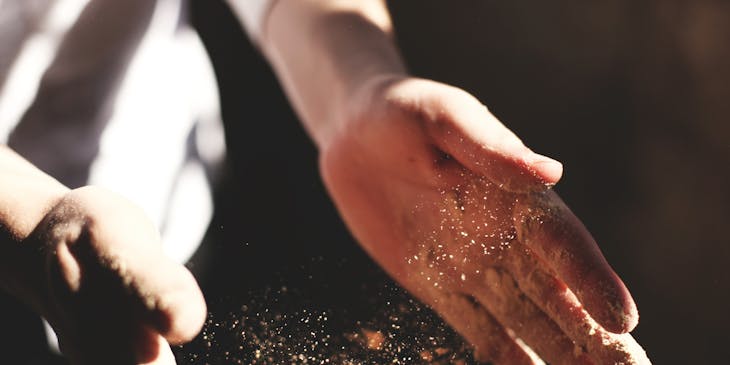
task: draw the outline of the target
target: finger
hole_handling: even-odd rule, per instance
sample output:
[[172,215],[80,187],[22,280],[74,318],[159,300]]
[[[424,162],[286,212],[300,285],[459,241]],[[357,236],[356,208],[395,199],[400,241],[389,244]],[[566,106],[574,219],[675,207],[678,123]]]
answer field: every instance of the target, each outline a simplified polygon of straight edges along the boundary
[[127,289],[128,299],[131,305],[133,319],[151,327],[173,344],[179,344],[193,339],[201,329],[205,319],[206,307],[202,294],[192,274],[183,266],[163,258],[158,257],[157,261],[150,258],[136,260],[126,265],[121,258],[119,263],[109,262],[109,269],[114,270],[123,282],[127,283]]
[[574,344],[568,336],[528,298],[520,292],[511,276],[493,268],[485,269],[483,287],[473,293],[478,301],[493,314],[499,323],[513,331],[517,337],[521,339],[543,359],[552,364],[593,364],[582,349]]
[[131,247],[113,254],[81,238],[71,246],[62,241],[49,258],[49,279],[52,298],[65,314],[75,319],[80,327],[85,322],[92,323],[100,319],[114,318],[105,331],[115,331],[111,323],[118,323],[120,327],[150,326],[170,342],[179,343],[192,339],[198,332],[204,322],[206,310],[205,302],[195,280],[188,270],[164,257],[161,252],[139,252]]
[[148,358],[148,360],[142,360],[145,361],[138,364],[140,365],[175,365],[176,363],[174,355],[168,343],[164,337],[158,335],[155,342],[158,349],[155,356]]
[[425,117],[432,122],[425,125],[436,146],[473,172],[486,177],[504,189],[523,192],[527,191],[544,190],[546,186],[555,185],[562,175],[562,164],[550,158],[534,153],[523,144],[521,140],[488,111],[486,107],[472,96],[462,90],[455,88],[447,88],[444,94],[428,95],[425,102],[430,104],[429,113]]
[[558,325],[565,334],[586,351],[587,355],[597,363],[602,364],[646,364],[650,363],[643,350],[630,335],[609,333],[594,321],[582,307],[578,300],[565,284],[542,268],[543,263],[538,260],[530,251],[518,242],[513,242],[512,246],[505,261],[519,288],[525,294],[549,317]]
[[481,362],[490,361],[495,364],[534,364],[530,357],[493,317],[478,303],[472,298],[462,294],[453,293],[447,295],[443,295],[433,302],[432,307],[453,328],[468,342],[474,346],[474,354],[476,359]]
[[134,227],[124,232],[121,228],[94,230],[93,221],[89,229],[94,237],[89,246],[89,266],[98,262],[103,265],[102,269],[110,271],[121,280],[145,324],[154,328],[170,342],[177,344],[194,338],[202,327],[206,317],[206,307],[204,299],[195,279],[185,267],[171,260],[164,254],[157,229],[141,209],[121,197],[104,195],[105,200],[99,199],[91,206],[98,210],[94,216],[103,218],[106,224],[123,222],[125,227]]
[[[167,340],[153,329],[145,326],[141,326],[136,329],[133,339],[131,353],[135,354],[135,360],[134,364],[141,365],[172,365],[176,364],[174,356]],[[121,347],[116,346],[116,349],[121,350]],[[109,346],[115,346],[113,343]]]
[[122,197],[96,187],[84,187],[67,194],[64,199],[44,220],[60,219],[68,223],[51,229],[49,237],[43,238],[41,242],[54,242],[47,255],[52,297],[78,319],[91,318],[85,308],[104,308],[102,315],[122,319],[130,323],[152,327],[169,340],[176,343],[193,338],[202,327],[206,313],[206,306],[201,292],[194,278],[183,266],[171,261],[164,254],[157,229],[141,209]]
[[628,290],[618,276],[607,263],[595,241],[585,227],[553,191],[533,194],[517,204],[513,217],[519,240],[524,243],[549,265],[576,295],[591,316],[607,330],[617,333],[624,333],[633,329],[638,322],[638,313],[634,302]]
[[168,342],[162,336],[147,328],[139,328],[131,331],[127,328],[121,331],[125,335],[121,336],[117,333],[110,333],[109,328],[86,326],[82,329],[78,327],[69,332],[59,332],[59,345],[62,352],[73,364],[82,365],[106,364],[113,365],[172,365],[177,364]]
[[180,344],[192,340],[198,333],[202,327],[205,320],[206,306],[203,296],[192,274],[183,266],[171,261],[158,263],[154,268],[148,267],[144,269],[144,273],[133,274],[132,285],[132,294],[137,302],[141,304],[142,317],[146,319],[146,323],[151,326],[169,342],[175,344]]

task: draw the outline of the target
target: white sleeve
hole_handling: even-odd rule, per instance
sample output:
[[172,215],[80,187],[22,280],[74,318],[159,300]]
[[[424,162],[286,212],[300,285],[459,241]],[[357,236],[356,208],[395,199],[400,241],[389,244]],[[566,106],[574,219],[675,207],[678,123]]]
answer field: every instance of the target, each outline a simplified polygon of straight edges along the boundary
[[253,42],[257,43],[260,37],[265,20],[268,13],[275,0],[227,0],[227,1],[243,25],[246,31]]

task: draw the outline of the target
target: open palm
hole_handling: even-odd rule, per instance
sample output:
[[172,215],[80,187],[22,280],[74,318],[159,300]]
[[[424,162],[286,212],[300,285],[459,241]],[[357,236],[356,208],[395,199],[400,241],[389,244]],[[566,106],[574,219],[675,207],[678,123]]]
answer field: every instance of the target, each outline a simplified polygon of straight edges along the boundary
[[649,363],[642,349],[627,333],[637,324],[638,316],[629,292],[607,263],[589,233],[548,186],[557,182],[562,171],[558,163],[530,151],[474,98],[461,90],[431,81],[415,79],[383,79],[365,86],[331,142],[322,150],[321,167],[325,182],[349,228],[372,257],[396,280],[428,304],[473,345],[478,358],[499,363],[533,363],[522,341],[549,363]]

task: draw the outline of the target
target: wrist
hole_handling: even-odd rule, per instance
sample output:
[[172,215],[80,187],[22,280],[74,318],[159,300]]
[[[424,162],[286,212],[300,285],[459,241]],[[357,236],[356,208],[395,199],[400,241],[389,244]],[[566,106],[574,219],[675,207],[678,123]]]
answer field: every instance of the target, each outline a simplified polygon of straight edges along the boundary
[[304,0],[300,1],[288,1],[280,0],[275,3],[269,14],[262,37],[261,48],[273,66],[293,106],[316,145],[322,149],[337,129],[343,115],[347,115],[353,98],[361,91],[362,85],[385,74],[405,74],[405,68],[392,40],[390,21],[387,11],[381,1],[368,1],[348,2]]
[[337,139],[348,133],[353,133],[352,128],[362,122],[383,114],[388,105],[388,91],[391,86],[399,82],[411,78],[406,73],[379,73],[369,75],[338,96],[337,102],[331,103],[325,123],[315,131],[315,143],[320,151],[324,150]]

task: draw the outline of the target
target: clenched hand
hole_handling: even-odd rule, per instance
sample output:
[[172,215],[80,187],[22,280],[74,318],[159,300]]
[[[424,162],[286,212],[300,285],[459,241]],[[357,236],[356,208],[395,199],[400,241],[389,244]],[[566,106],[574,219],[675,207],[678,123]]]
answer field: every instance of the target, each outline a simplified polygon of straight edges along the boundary
[[54,206],[21,246],[24,253],[17,258],[26,258],[39,292],[34,306],[45,316],[58,334],[61,350],[73,364],[144,364],[173,365],[175,361],[168,343],[180,343],[191,339],[199,332],[205,318],[205,302],[193,277],[184,267],[173,262],[164,256],[156,229],[146,218],[142,211],[120,197],[98,188],[86,187],[69,192]]

